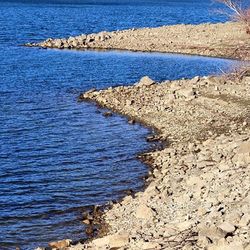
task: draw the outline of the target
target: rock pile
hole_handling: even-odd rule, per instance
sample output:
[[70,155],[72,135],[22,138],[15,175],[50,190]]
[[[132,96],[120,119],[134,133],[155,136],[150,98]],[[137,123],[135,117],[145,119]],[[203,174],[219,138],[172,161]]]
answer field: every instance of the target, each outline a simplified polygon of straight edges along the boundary
[[[155,158],[153,174],[153,180],[143,193],[138,193],[135,198],[127,197],[120,203],[115,205],[112,209],[106,213],[105,219],[111,226],[111,235],[116,235],[123,231],[122,235],[129,235],[120,247],[124,249],[238,249],[249,249],[250,245],[250,151],[250,139],[249,134],[245,133],[241,135],[235,134],[228,136],[223,134],[214,139],[209,139],[201,143],[177,144],[173,147],[154,153]],[[93,241],[89,246],[96,247],[112,247],[107,240],[110,236]]]
[[97,34],[89,34],[87,35],[83,34],[75,37],[71,37],[62,39],[55,39],[49,38],[46,40],[40,43],[29,43],[25,46],[34,47],[52,48],[63,49],[80,49],[89,48],[92,44],[92,46],[96,44],[98,42],[103,42],[109,39],[110,35],[106,32],[101,32]]
[[186,249],[228,250],[233,249],[250,250],[250,132],[249,128],[250,120],[250,82],[245,79],[236,83],[221,77],[196,77],[190,80],[169,81],[159,84],[145,76],[141,81],[133,86],[127,87],[122,86],[98,91],[92,90],[82,94],[81,99],[93,100],[106,107],[155,127],[159,130],[162,139],[171,139],[171,145],[163,150],[147,154],[151,159],[152,168],[147,188],[142,192],[137,193],[135,197],[127,196],[104,214],[104,218],[111,228],[108,235],[85,244],[80,244],[67,248],[72,250],[87,249]]
[[110,211],[106,212],[105,219],[109,224],[111,229],[108,236],[95,240],[84,246],[80,244],[72,247],[70,249],[101,249],[178,249],[206,249],[210,250],[233,249],[249,249],[250,245],[250,142],[249,130],[242,134],[235,133],[228,136],[223,134],[215,138],[198,143],[179,143],[174,146],[152,154],[155,160],[151,183],[144,192],[137,193],[135,198],[128,196],[121,202],[114,205]]

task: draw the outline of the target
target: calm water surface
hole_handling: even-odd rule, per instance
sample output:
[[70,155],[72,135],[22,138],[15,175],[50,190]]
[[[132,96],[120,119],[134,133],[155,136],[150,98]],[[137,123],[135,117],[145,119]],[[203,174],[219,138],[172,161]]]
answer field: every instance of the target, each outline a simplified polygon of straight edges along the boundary
[[76,240],[84,237],[84,228],[80,221],[82,207],[95,204],[101,204],[123,196],[126,189],[140,190],[143,186],[142,178],[147,172],[146,167],[135,159],[136,154],[151,147],[145,141],[148,130],[138,125],[128,125],[126,119],[118,116],[107,118],[103,117],[95,106],[89,103],[77,103],[77,97],[80,92],[94,87],[101,88],[134,82],[146,74],[157,80],[170,79],[215,73],[228,67],[232,62],[227,60],[174,55],[120,52],[118,51],[106,52],[45,50],[21,47],[20,44],[39,41],[48,37],[60,37],[109,30],[148,26],[153,27],[167,24],[213,22],[223,20],[223,17],[213,15],[213,5],[208,1],[162,1],[102,1],[94,3],[90,1],[57,1],[57,5],[49,1],[0,2],[0,150],[0,249],[14,249],[17,245],[24,249],[32,249],[39,245],[46,245],[47,241],[69,238]]

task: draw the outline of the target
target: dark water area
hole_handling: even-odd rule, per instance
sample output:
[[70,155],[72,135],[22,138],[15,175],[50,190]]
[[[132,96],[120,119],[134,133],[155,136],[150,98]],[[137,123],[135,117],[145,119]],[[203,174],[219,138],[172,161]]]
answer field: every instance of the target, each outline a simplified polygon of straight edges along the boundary
[[228,60],[176,55],[168,55],[156,53],[135,53],[114,51],[108,52],[43,50],[35,48],[26,48],[18,45],[28,42],[35,42],[50,37],[63,37],[77,34],[145,26],[153,27],[167,24],[184,23],[192,23],[225,21],[224,17],[211,15],[214,6],[208,1],[130,1],[109,2],[105,1],[65,1],[61,4],[55,4],[56,1],[0,1],[0,187],[0,249],[14,249],[19,246],[23,249],[33,249],[37,246],[46,245],[48,241],[69,238],[75,240],[85,237],[84,228],[80,220],[83,207],[95,204],[101,204],[122,197],[127,189],[139,190],[143,188],[143,177],[147,172],[146,166],[136,160],[136,154],[152,147],[144,140],[150,130],[139,125],[128,125],[126,118],[115,115],[106,119],[97,107],[90,103],[78,103],[77,98],[80,92],[94,87],[101,88],[136,82],[146,74],[156,80],[172,79],[217,73],[231,65],[232,61]]

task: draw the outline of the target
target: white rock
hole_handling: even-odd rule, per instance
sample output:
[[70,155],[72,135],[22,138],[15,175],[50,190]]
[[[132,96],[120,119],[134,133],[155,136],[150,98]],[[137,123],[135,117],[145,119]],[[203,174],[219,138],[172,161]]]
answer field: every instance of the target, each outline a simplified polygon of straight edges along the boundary
[[161,249],[161,247],[158,243],[152,242],[137,242],[140,244],[137,244],[137,247],[142,250],[146,250],[153,249],[151,250],[156,249]]
[[192,84],[195,84],[199,82],[200,81],[200,77],[198,76],[195,77],[190,80],[191,85]]
[[141,78],[139,82],[136,86],[142,87],[143,86],[150,86],[156,83],[154,82],[156,81],[154,81],[150,78],[147,76],[145,76]]
[[193,221],[186,221],[182,222],[175,224],[175,227],[180,231],[184,231],[192,227]]
[[244,248],[241,242],[233,242],[229,243],[224,239],[220,239],[219,241],[214,244],[211,244],[213,245],[207,247],[207,250],[244,250]]
[[132,100],[126,100],[126,105],[129,106],[133,104],[135,102]]
[[92,243],[94,246],[99,248],[108,246],[109,242],[109,240],[108,236],[105,237],[96,239],[92,241]]
[[188,98],[193,97],[195,96],[195,92],[193,88],[190,88],[186,89],[182,89],[177,92],[178,95],[182,97]]
[[194,185],[198,187],[201,187],[205,185],[204,179],[203,181],[200,177],[196,176],[190,176],[187,180],[187,185],[190,186],[194,186]]
[[232,233],[236,230],[235,226],[230,223],[225,221],[226,222],[224,222],[217,227],[220,228],[223,232],[228,233]]
[[250,154],[250,141],[245,141],[247,142],[243,142],[240,146],[238,152],[240,154]]
[[205,249],[205,247],[209,245],[210,241],[207,237],[203,236],[199,236],[197,242],[197,244],[200,248]]
[[127,243],[128,245],[129,239],[129,234],[125,232],[121,232],[113,235],[109,235],[98,239],[93,240],[92,243],[95,247],[101,248],[108,247],[113,248],[117,248],[124,247]]
[[123,247],[128,244],[129,240],[129,234],[125,232],[123,232],[113,235],[109,236],[109,244],[110,248],[118,248]]
[[216,226],[207,227],[205,226],[201,228],[200,227],[199,236],[204,236],[208,238],[213,241],[215,241],[225,237],[226,235],[227,234],[220,229],[215,227]]
[[239,226],[243,226],[241,227],[248,226],[250,223],[250,214],[244,214],[240,220],[239,222]]
[[152,219],[153,215],[153,213],[152,209],[145,205],[146,204],[142,204],[138,206],[136,210],[136,217],[140,219],[144,219],[148,220]]

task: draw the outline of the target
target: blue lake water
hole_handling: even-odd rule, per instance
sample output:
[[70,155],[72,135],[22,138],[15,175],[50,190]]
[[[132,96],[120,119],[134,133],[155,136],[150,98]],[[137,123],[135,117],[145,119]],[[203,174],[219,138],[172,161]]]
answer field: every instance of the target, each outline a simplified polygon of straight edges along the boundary
[[217,73],[231,65],[232,61],[228,60],[154,53],[136,53],[113,51],[108,52],[44,50],[19,46],[26,42],[36,42],[51,37],[62,37],[105,30],[112,30],[146,26],[153,27],[167,24],[212,22],[225,21],[224,17],[214,15],[214,5],[209,1],[149,1],[145,0],[131,1],[55,1],[0,1],[0,184],[0,249],[14,249],[19,246],[23,249],[32,249],[39,245],[46,245],[48,241],[69,238],[76,240],[84,237],[84,227],[80,221],[82,208],[89,205],[100,204],[122,197],[127,189],[140,190],[143,186],[143,177],[147,172],[146,166],[136,160],[136,154],[151,147],[145,140],[149,130],[139,125],[129,125],[126,119],[116,115],[108,118],[104,117],[96,106],[90,103],[78,103],[77,98],[80,92],[94,87],[101,88],[136,82],[146,74],[156,80],[172,79]]

